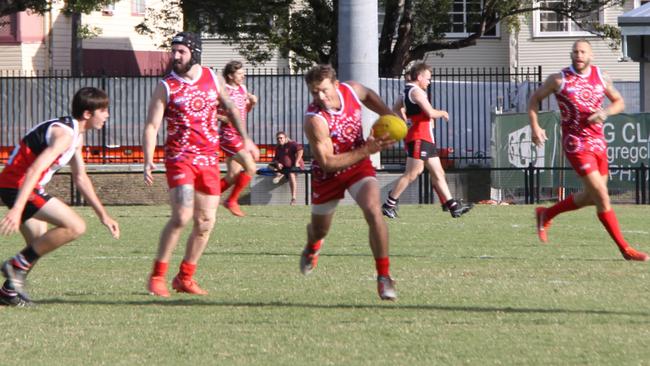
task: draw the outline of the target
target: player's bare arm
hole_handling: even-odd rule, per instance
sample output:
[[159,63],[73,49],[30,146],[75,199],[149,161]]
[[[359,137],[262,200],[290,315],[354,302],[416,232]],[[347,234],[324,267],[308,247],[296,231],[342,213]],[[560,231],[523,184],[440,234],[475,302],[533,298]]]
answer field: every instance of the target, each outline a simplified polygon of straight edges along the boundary
[[143,140],[144,166],[144,178],[145,184],[149,186],[153,184],[153,178],[152,171],[156,169],[154,162],[154,155],[156,144],[156,137],[162,123],[166,104],[167,93],[162,81],[156,87],[148,107],[147,119],[144,128],[142,142]]
[[596,111],[588,118],[588,121],[595,123],[604,123],[608,116],[617,114],[623,112],[625,107],[623,98],[619,91],[614,87],[613,82],[610,77],[607,73],[603,72],[602,77],[605,84],[605,94],[611,102],[607,107],[607,108]]
[[14,205],[0,221],[0,234],[4,235],[8,235],[18,231],[21,221],[21,216],[29,197],[36,186],[43,172],[64,152],[69,148],[73,141],[72,137],[68,131],[62,127],[53,124],[50,131],[51,134],[49,146],[43,150],[27,170],[24,181],[18,192]]
[[[242,123],[239,110],[232,100],[230,98],[227,93],[223,92],[219,94],[219,102],[222,107],[222,109],[226,111],[226,116],[228,120],[235,128],[241,136],[247,143],[251,143],[250,139],[247,133],[246,126]],[[218,76],[218,81],[220,90],[226,90],[224,79],[220,76]]]
[[258,98],[254,94],[250,93],[247,94],[248,99],[247,104],[247,110],[249,113],[258,102]]
[[329,135],[329,129],[325,121],[319,117],[315,116],[307,116],[304,126],[304,130],[311,147],[315,158],[319,163],[322,169],[328,172],[335,172],[348,167],[358,162],[372,154],[378,152],[394,143],[394,140],[378,139],[374,139],[371,135],[362,147],[340,154],[334,154],[333,145]]
[[562,78],[561,74],[557,73],[551,75],[547,78],[542,86],[535,91],[529,100],[528,109],[528,114],[531,128],[533,143],[537,146],[541,146],[547,139],[545,131],[539,126],[537,109],[540,103],[549,96],[560,88],[562,82]]
[[359,98],[362,103],[368,108],[379,115],[394,114],[394,113],[373,90],[369,89],[362,85],[354,81],[347,81],[346,83],[351,86]]
[[96,193],[92,182],[87,174],[84,161],[82,155],[82,145],[81,143],[70,162],[70,166],[72,175],[75,185],[79,190],[84,198],[94,210],[100,221],[109,231],[115,239],[119,239],[120,233],[119,225],[113,218],[109,216]]
[[[347,84],[351,86],[363,104],[372,111],[380,115],[395,114],[374,91],[354,81],[348,81]],[[379,147],[380,151],[392,145],[396,142],[388,137],[388,134],[380,138],[374,138],[371,133],[366,140],[366,144],[377,145],[379,146],[371,146],[372,149]],[[378,150],[370,153],[371,154],[378,152]]]
[[429,101],[425,91],[419,88],[415,88],[412,92],[412,97],[414,101],[422,110],[426,112],[430,119],[436,119],[441,118],[448,122],[449,117],[448,112],[442,110],[438,110],[434,109]]

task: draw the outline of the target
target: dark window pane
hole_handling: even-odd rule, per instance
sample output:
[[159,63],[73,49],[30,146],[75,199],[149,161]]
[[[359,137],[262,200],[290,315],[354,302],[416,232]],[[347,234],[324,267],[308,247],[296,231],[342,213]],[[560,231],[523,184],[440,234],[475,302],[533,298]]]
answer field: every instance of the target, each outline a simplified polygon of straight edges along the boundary
[[452,27],[452,33],[463,33],[465,32],[464,25],[462,24],[454,24]]

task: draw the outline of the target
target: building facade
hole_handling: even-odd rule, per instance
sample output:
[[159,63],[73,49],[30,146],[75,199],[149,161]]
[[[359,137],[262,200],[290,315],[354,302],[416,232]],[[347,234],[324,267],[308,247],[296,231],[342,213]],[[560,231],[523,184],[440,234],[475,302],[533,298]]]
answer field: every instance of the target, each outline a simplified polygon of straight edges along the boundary
[[[151,70],[165,70],[169,59],[168,51],[158,48],[164,40],[138,34],[135,30],[135,26],[143,21],[148,8],[155,9],[163,6],[165,0],[119,0],[115,4],[89,14],[82,14],[80,18],[80,27],[88,35],[95,34],[87,38],[79,40],[80,50],[80,68],[84,75],[104,74],[109,75],[141,75],[151,73]],[[28,74],[36,72],[52,73],[57,72],[64,74],[71,73],[73,65],[73,17],[62,12],[64,5],[63,0],[54,0],[50,11],[42,15],[25,12],[14,14],[0,19],[0,52],[3,56],[0,60],[0,70],[11,71],[21,71]],[[176,28],[181,29],[182,23]]]
[[[445,50],[440,52],[441,56],[433,53],[426,56],[425,61],[433,67],[446,67],[451,66],[465,68],[521,68],[542,66],[543,78],[569,65],[571,48],[574,41],[581,38],[589,39],[594,51],[594,62],[608,72],[615,81],[639,81],[639,63],[624,61],[621,48],[613,49],[608,42],[591,33],[580,29],[578,25],[567,19],[562,19],[552,12],[536,11],[520,18],[521,26],[518,32],[510,32],[504,24],[490,35],[477,40],[477,45],[456,50]],[[648,0],[628,0],[623,7],[619,6],[608,8],[592,15],[602,24],[617,25],[617,17],[634,8],[649,2]],[[467,9],[472,0],[454,0],[457,9]],[[461,32],[448,34],[450,38],[465,35]],[[464,11],[459,11],[459,15],[468,16]],[[560,0],[550,0],[545,3],[560,2]]]

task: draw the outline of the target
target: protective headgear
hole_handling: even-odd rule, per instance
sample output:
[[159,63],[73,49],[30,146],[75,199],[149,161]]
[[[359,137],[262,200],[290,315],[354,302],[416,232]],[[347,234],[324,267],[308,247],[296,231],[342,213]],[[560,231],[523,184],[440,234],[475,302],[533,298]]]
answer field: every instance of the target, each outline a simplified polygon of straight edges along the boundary
[[181,44],[189,48],[191,52],[191,56],[190,63],[191,65],[200,63],[201,59],[201,41],[200,36],[194,33],[186,32],[180,32],[173,37],[171,43],[172,45],[177,44]]

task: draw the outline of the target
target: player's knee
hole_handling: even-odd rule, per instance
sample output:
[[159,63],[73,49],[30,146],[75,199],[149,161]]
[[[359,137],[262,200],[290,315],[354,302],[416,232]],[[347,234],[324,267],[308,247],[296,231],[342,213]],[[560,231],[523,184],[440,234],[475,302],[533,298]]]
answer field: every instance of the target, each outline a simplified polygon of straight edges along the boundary
[[368,224],[372,225],[378,222],[384,222],[383,216],[381,210],[381,206],[377,205],[373,205],[373,206],[367,208],[363,210],[364,214],[364,216]]
[[610,204],[610,200],[608,194],[602,194],[602,193],[593,198],[594,204],[599,208],[609,208]]
[[230,184],[235,181],[236,175],[234,172],[228,172],[224,177],[223,179],[227,181]]
[[87,227],[85,221],[81,219],[79,219],[67,227],[68,232],[72,240],[76,239],[83,235],[86,231]]
[[189,222],[191,219],[191,214],[176,214],[171,217],[170,221],[170,225],[175,228],[182,228],[186,226]]
[[256,166],[253,162],[253,164],[247,165],[245,168],[245,173],[250,176],[252,177],[255,176],[256,172]]
[[199,234],[204,235],[209,235],[209,234],[214,226],[216,219],[217,218],[206,216],[200,216],[196,218],[194,223],[196,227]]

